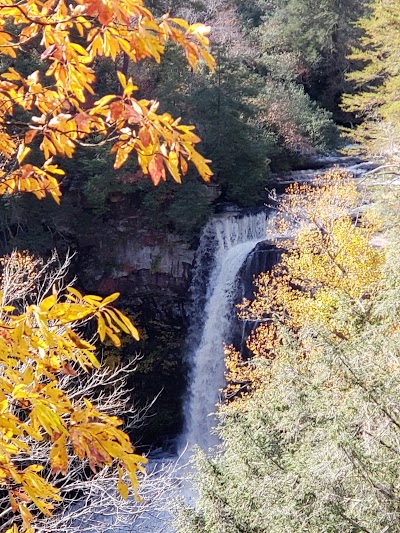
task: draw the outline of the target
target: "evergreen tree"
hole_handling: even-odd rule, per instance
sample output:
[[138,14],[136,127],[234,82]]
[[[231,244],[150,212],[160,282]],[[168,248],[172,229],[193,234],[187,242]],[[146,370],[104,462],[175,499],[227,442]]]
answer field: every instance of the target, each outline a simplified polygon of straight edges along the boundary
[[351,73],[348,77],[356,85],[356,94],[343,97],[343,108],[356,114],[365,121],[354,130],[348,132],[357,142],[365,143],[368,150],[376,154],[392,157],[397,157],[400,137],[400,107],[398,94],[400,89],[400,63],[399,59],[400,43],[399,34],[400,4],[399,0],[374,0],[370,6],[371,11],[369,16],[360,20],[357,25],[363,30],[364,34],[359,44],[359,48],[352,51],[351,59],[362,62],[362,68]]
[[357,32],[353,24],[362,13],[365,3],[355,0],[258,0],[250,11],[245,2],[239,2],[239,8],[249,28],[254,28],[260,39],[261,59],[268,71],[276,74],[282,79],[291,79],[304,86],[311,98],[325,108],[333,112],[336,120],[346,120],[338,108],[339,99],[344,90],[349,90],[349,85],[344,78],[350,63],[346,56],[350,45],[354,42]]

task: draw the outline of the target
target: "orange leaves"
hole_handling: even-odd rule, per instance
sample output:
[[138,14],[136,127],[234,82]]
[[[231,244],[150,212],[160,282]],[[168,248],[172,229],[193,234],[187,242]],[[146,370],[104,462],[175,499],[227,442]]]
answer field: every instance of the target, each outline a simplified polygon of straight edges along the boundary
[[119,461],[118,469],[119,475],[118,489],[123,497],[127,497],[128,486],[122,482],[123,470],[128,474],[133,488],[136,495],[138,486],[137,471],[143,471],[142,465],[147,463],[147,459],[134,453],[134,449],[127,435],[118,427],[122,424],[118,418],[106,415],[96,410],[90,402],[85,399],[85,408],[75,410],[71,417],[70,439],[75,454],[82,460],[87,458],[91,469],[95,473],[97,469],[112,464],[115,459]]
[[[119,139],[113,147],[111,152],[116,153],[114,168],[119,169],[127,159],[132,151],[136,150],[138,154],[138,161],[144,173],[149,175],[156,186],[161,180],[165,180],[168,172],[176,182],[180,183],[182,176],[188,172],[188,161],[192,161],[205,181],[209,181],[212,173],[207,160],[196,151],[194,147],[200,140],[198,136],[193,133],[193,127],[180,124],[180,119],[173,119],[167,112],[161,115],[157,114],[158,102],[143,100],[137,100],[129,96],[121,97],[114,97],[114,95],[107,95],[96,102],[91,114],[98,117],[105,116],[107,121],[113,124],[120,134]],[[124,94],[130,94],[135,88],[130,80],[123,79]]]
[[[202,177],[207,181],[212,174],[207,160],[194,149],[199,140],[191,131],[192,127],[184,126],[167,114],[157,115],[158,103],[135,99],[131,96],[137,88],[131,79],[127,80],[121,72],[117,73],[122,89],[122,96],[109,95],[100,99],[92,107],[88,103],[88,95],[94,94],[95,75],[91,65],[101,55],[115,60],[122,52],[135,62],[149,57],[159,62],[168,41],[172,40],[183,48],[190,66],[194,69],[200,59],[213,70],[215,63],[209,52],[208,27],[201,24],[190,24],[183,20],[166,15],[158,19],[138,0],[79,0],[73,4],[62,1],[49,0],[43,4],[34,0],[22,0],[17,6],[7,0],[0,0],[0,44],[2,52],[17,58],[22,45],[26,47],[34,38],[40,37],[40,58],[49,65],[44,75],[37,70],[26,76],[11,68],[0,76],[0,151],[7,159],[1,193],[19,191],[31,191],[40,199],[48,192],[58,201],[59,189],[43,166],[24,168],[22,162],[29,152],[30,145],[39,140],[45,161],[54,156],[73,157],[78,144],[94,134],[102,136],[106,140],[118,138],[112,149],[116,154],[115,169],[120,168],[135,151],[142,169],[156,185],[170,174],[178,183],[188,170],[188,161],[192,161]],[[19,123],[18,128],[24,130],[19,140],[10,135],[13,125],[13,116],[20,107],[31,116],[24,125]],[[9,17],[19,27],[21,33],[13,35],[1,30]],[[16,153],[17,168],[10,172],[7,168],[13,166]]]
[[207,183],[213,174],[208,164],[210,161],[201,156],[197,151],[192,148],[191,143],[187,143],[186,146],[189,152],[188,160],[192,161],[200,174]]
[[10,33],[6,31],[2,31],[4,26],[4,23],[0,25],[0,42],[1,52],[4,54],[10,56],[8,57],[16,58],[16,51],[14,47],[12,46],[13,42],[13,37]]
[[[107,25],[113,20],[114,16],[114,12],[112,7],[111,2],[100,0],[85,0],[86,11],[87,15],[97,17],[99,21],[102,25]],[[124,23],[128,24],[128,20],[126,18]]]
[[197,23],[190,25],[185,20],[177,18],[171,18],[167,15],[163,17],[161,25],[166,35],[182,46],[185,51],[188,62],[192,68],[196,68],[198,62],[201,57],[210,69],[214,71],[215,65],[215,60],[208,51],[209,44],[208,35],[210,31],[210,27]]
[[[97,469],[106,466],[111,466],[114,459],[119,459],[123,465],[129,465],[125,468],[136,477],[137,464],[144,464],[148,462],[144,457],[134,454],[132,446],[127,435],[121,430],[116,427],[122,423],[114,417],[108,417],[89,409],[84,411],[84,417],[95,421],[81,421],[77,422],[76,418],[81,417],[82,413],[78,411],[72,415],[71,420],[70,439],[74,452],[81,460],[88,459],[90,467],[95,474]],[[130,466],[132,459],[135,465]]]
[[[55,410],[51,400],[46,398],[47,392],[30,393],[26,389],[24,392],[26,397],[29,401],[31,406],[30,420],[32,424],[33,429],[38,432],[43,429],[51,438],[55,434],[63,433],[67,432],[65,424],[60,415]],[[62,398],[60,397],[53,399],[59,402],[63,400],[63,404],[58,406],[58,410],[66,412],[70,409],[69,403],[66,398]]]
[[251,333],[247,341],[247,347],[256,358],[274,359],[276,355],[276,348],[279,343],[278,338],[277,328],[275,324],[266,322],[259,325],[253,333]]
[[161,180],[166,181],[166,175],[163,157],[159,154],[156,154],[151,160],[149,164],[148,169],[150,176],[154,184],[158,185]]
[[[252,360],[244,360],[239,352],[232,346],[225,346],[224,350],[225,356],[225,364],[226,368],[225,377],[227,384],[223,391],[226,402],[234,403],[235,409],[240,410],[245,407],[245,400],[249,394],[253,392],[260,387],[260,381],[261,377],[257,369]],[[224,407],[223,404],[219,409],[223,411]]]
[[1,154],[7,158],[12,158],[16,152],[17,148],[17,146],[15,142],[10,135],[3,131],[0,131],[0,150]]
[[41,168],[28,164],[23,165],[17,170],[8,174],[0,171],[0,195],[5,194],[11,194],[17,192],[31,192],[39,199],[45,197],[48,192],[58,204],[61,194],[58,181],[54,176],[59,176],[65,173],[55,165],[51,164],[51,159],[48,159]]
[[[21,485],[25,494],[45,516],[50,516],[54,506],[50,501],[61,501],[61,498],[58,493],[58,490],[42,478],[39,474],[43,469],[43,468],[37,465],[30,465],[20,473]],[[30,513],[25,505],[19,503],[19,508],[24,522],[24,526],[29,526],[34,516]],[[21,500],[26,499],[22,495]]]
[[81,19],[86,20],[85,16],[96,18],[102,27],[98,28],[91,20],[87,41],[91,43],[90,48],[92,56],[105,54],[107,56],[115,58],[119,52],[124,51],[134,62],[150,56],[158,62],[164,51],[165,42],[172,40],[181,46],[184,50],[191,68],[195,68],[201,57],[211,69],[215,67],[215,61],[207,50],[209,45],[208,36],[210,28],[201,24],[189,24],[185,20],[164,15],[158,21],[140,0],[126,0],[122,3],[118,0],[78,0],[83,9]]
[[98,331],[101,342],[108,336],[116,346],[120,346],[120,341],[118,335],[122,332],[131,336],[139,341],[139,334],[137,330],[126,316],[117,309],[109,305],[119,297],[119,293],[115,293],[104,299],[97,296],[90,295],[84,296],[75,289],[69,286],[68,291],[67,299],[70,304],[59,304],[65,306],[68,311],[68,322],[74,321],[73,317],[71,321],[71,313],[78,312],[77,318],[95,317],[98,321]]

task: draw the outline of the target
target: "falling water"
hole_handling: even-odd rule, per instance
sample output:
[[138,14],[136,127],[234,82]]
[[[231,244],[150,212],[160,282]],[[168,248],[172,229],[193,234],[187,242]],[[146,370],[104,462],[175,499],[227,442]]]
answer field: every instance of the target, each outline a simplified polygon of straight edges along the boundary
[[191,331],[189,336],[190,352],[189,362],[191,371],[188,397],[184,409],[186,425],[182,440],[190,450],[195,443],[207,450],[218,441],[211,431],[215,423],[213,415],[219,396],[219,390],[224,386],[224,357],[223,344],[230,341],[230,327],[234,310],[233,306],[237,283],[237,274],[249,254],[259,242],[265,239],[266,227],[266,212],[243,216],[227,215],[221,216],[210,221],[203,232],[194,269],[192,287],[192,296]]

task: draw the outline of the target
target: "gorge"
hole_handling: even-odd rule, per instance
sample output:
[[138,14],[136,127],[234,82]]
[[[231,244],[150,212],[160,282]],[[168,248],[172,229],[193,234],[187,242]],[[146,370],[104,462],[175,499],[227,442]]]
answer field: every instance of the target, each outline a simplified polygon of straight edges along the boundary
[[0,0],[0,337],[0,533],[294,533],[399,531],[400,517],[398,502],[400,382],[399,273],[399,142],[399,0],[202,0],[198,1],[112,0]]

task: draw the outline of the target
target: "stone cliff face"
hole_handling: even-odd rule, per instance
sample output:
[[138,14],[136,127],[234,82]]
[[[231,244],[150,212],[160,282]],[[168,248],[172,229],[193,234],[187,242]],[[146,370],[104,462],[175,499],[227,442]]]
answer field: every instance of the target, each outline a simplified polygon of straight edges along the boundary
[[182,422],[181,398],[184,392],[186,371],[183,355],[188,323],[189,291],[192,264],[194,260],[195,250],[179,236],[126,225],[111,228],[105,235],[96,235],[95,240],[85,239],[80,253],[79,280],[86,292],[103,295],[120,292],[121,296],[118,302],[121,308],[129,314],[141,333],[141,339],[139,343],[127,339],[120,351],[106,346],[103,357],[129,359],[133,354],[140,353],[141,357],[129,384],[133,391],[133,402],[141,408],[158,397],[148,416],[146,427],[132,437],[144,444],[160,445],[167,439],[179,433]]
[[83,266],[85,273],[85,285],[101,293],[108,293],[112,290],[117,290],[125,296],[133,296],[156,292],[181,296],[186,293],[190,280],[190,274],[195,252],[181,237],[167,233],[161,233],[143,229],[130,232],[116,232],[112,238],[99,236],[98,242],[90,246],[90,257],[88,267]]

